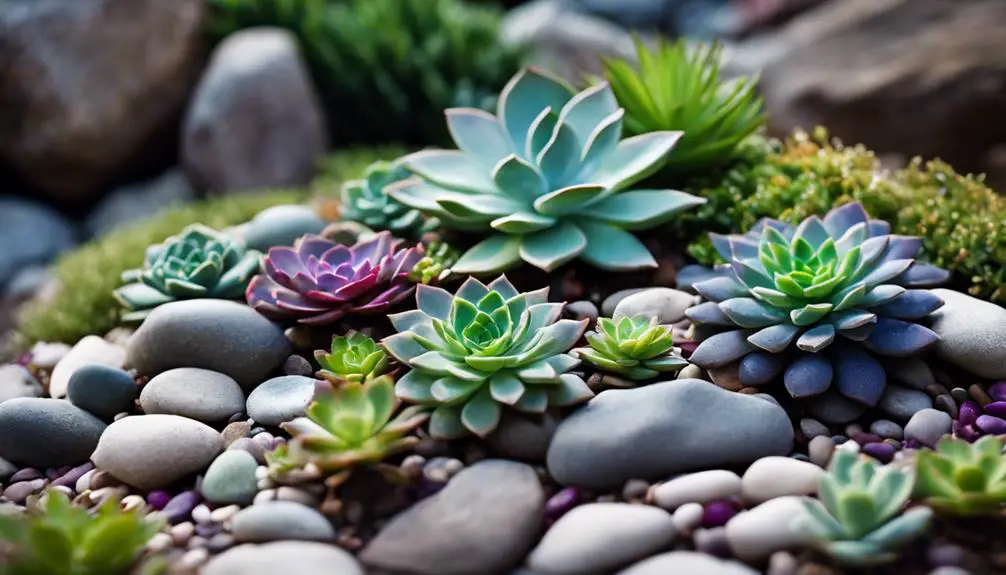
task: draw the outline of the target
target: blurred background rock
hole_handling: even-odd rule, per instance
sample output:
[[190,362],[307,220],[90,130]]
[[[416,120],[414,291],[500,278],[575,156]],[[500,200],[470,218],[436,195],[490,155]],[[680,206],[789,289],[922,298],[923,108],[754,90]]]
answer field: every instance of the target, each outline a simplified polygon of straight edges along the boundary
[[598,56],[633,57],[632,31],[647,39],[659,35],[725,43],[726,71],[738,75],[760,72],[772,136],[822,124],[844,142],[863,143],[901,165],[914,155],[943,158],[962,172],[986,172],[993,189],[1006,186],[1006,0],[505,0],[31,0],[0,0],[0,295],[0,332],[7,308],[46,285],[45,264],[76,244],[167,207],[217,194],[307,185],[324,155],[334,148],[394,144],[416,147],[444,144],[441,109],[455,105],[493,107],[494,95],[522,62],[542,64],[576,81],[600,70]]

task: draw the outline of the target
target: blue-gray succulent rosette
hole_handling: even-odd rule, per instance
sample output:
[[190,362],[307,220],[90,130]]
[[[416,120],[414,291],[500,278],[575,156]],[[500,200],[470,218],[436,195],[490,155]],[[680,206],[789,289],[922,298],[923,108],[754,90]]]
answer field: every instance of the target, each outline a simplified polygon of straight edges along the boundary
[[922,238],[890,234],[890,224],[869,218],[861,203],[850,203],[834,209],[822,218],[811,216],[797,226],[765,218],[744,235],[710,234],[717,251],[728,263],[718,266],[719,276],[696,283],[694,288],[706,301],[685,312],[703,335],[689,361],[705,369],[720,367],[737,362],[741,384],[758,387],[782,377],[786,391],[795,399],[838,395],[864,406],[876,406],[886,387],[887,380],[882,358],[904,358],[918,354],[938,342],[939,336],[923,324],[926,317],[943,305],[943,300],[927,288],[947,281],[949,273],[933,265],[914,260],[921,248]]
[[648,229],[668,221],[681,211],[703,204],[706,200],[680,191],[661,189],[626,190],[661,167],[682,133],[662,130],[621,140],[623,112],[606,81],[578,93],[564,82],[532,67],[517,73],[499,95],[497,116],[474,108],[455,108],[446,110],[447,125],[458,150],[424,150],[401,158],[401,164],[418,177],[385,188],[388,194],[401,203],[439,220],[443,227],[491,234],[462,255],[452,269],[456,274],[497,274],[524,261],[548,272],[576,258],[602,269],[620,271],[657,267],[653,256],[630,231]]

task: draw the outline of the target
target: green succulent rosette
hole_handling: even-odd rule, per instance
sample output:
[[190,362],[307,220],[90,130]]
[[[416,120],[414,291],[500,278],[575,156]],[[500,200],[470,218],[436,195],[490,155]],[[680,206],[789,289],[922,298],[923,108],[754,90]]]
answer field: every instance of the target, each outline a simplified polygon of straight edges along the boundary
[[1006,502],[1006,459],[1003,455],[1003,437],[987,435],[972,443],[947,436],[940,440],[935,451],[918,451],[915,456],[917,477],[916,495],[926,504],[943,513],[968,516],[981,515],[992,515],[998,513]]
[[337,336],[333,337],[330,351],[319,350],[315,351],[315,357],[322,369],[316,375],[336,385],[346,381],[358,383],[384,374],[388,367],[388,357],[384,350],[371,338],[360,332],[352,331],[345,336]]
[[617,320],[606,318],[598,318],[596,331],[585,333],[590,346],[574,348],[573,353],[582,359],[600,369],[618,374],[631,380],[647,380],[666,372],[676,372],[689,363],[674,351],[671,326],[658,325],[657,318],[643,315],[621,317]]
[[340,191],[340,211],[343,219],[360,223],[375,231],[389,231],[398,237],[417,238],[424,233],[436,229],[440,223],[434,218],[428,219],[417,210],[400,203],[385,192],[386,187],[410,178],[411,174],[398,163],[379,161],[369,165],[361,179],[351,180],[343,184]]

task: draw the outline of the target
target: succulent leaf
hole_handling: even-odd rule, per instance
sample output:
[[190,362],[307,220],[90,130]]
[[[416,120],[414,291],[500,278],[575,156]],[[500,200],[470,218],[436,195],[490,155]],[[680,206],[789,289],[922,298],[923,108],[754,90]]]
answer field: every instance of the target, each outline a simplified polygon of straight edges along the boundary
[[940,441],[935,451],[920,451],[915,458],[917,478],[916,494],[927,504],[944,513],[967,515],[994,514],[1006,503],[1006,460],[1003,456],[1003,438],[987,434],[973,443],[947,436]]
[[559,320],[562,304],[547,303],[547,288],[526,294],[519,291],[502,275],[487,285],[474,278],[468,278],[453,295],[440,288],[420,286],[416,296],[418,309],[390,316],[397,333],[381,341],[388,353],[412,369],[396,383],[396,394],[402,401],[435,407],[429,429],[431,436],[448,440],[471,434],[484,437],[494,431],[504,408],[539,414],[550,405],[571,405],[589,399],[593,394],[580,377],[567,372],[580,363],[578,359],[567,353],[582,335],[587,321]]
[[517,73],[499,95],[497,117],[469,109],[448,109],[445,114],[458,150],[423,150],[400,159],[400,164],[417,176],[386,188],[391,198],[438,221],[445,227],[492,234],[463,254],[455,266],[456,273],[487,274],[503,272],[522,261],[548,271],[577,258],[606,270],[632,270],[657,266],[646,247],[626,231],[652,228],[706,201],[680,191],[656,189],[631,193],[621,191],[657,170],[680,137],[681,132],[653,132],[620,141],[623,111],[605,82],[576,93],[564,82],[532,67]]
[[386,352],[371,338],[360,332],[351,331],[345,336],[333,336],[330,353],[321,350],[315,351],[315,357],[323,369],[319,371],[317,375],[335,385],[348,381],[356,383],[382,375],[387,370],[388,360]]

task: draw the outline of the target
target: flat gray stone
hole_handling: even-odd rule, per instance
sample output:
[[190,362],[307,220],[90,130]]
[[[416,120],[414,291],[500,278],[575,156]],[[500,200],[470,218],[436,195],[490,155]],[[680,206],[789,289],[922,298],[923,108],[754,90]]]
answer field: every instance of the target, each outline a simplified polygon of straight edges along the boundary
[[629,479],[661,480],[676,474],[724,466],[748,464],[764,456],[789,454],[794,440],[794,430],[785,411],[777,405],[757,397],[726,391],[709,382],[695,379],[685,379],[658,383],[632,389],[603,391],[560,423],[548,451],[547,464],[551,474],[560,484],[592,488],[618,488]]
[[951,432],[953,420],[950,415],[940,410],[930,408],[921,410],[913,415],[904,428],[904,439],[909,440],[915,440],[927,446],[934,447],[943,436]]
[[878,405],[880,409],[898,421],[908,421],[916,412],[933,407],[933,400],[928,394],[922,391],[888,383]]
[[16,464],[39,468],[58,467],[87,461],[106,428],[106,424],[95,416],[73,405],[69,401],[47,398],[13,398],[0,404],[0,457]]
[[73,404],[103,419],[111,420],[116,414],[133,411],[134,401],[139,390],[134,378],[122,369],[101,364],[88,364],[76,369],[70,379],[67,396]]
[[740,562],[721,559],[708,554],[694,551],[673,551],[651,557],[617,573],[616,575],[751,575],[758,575],[760,572]]
[[534,572],[543,575],[574,575],[603,574],[645,558],[671,545],[678,533],[671,514],[659,508],[625,503],[593,503],[579,506],[562,516],[549,530],[528,557],[527,566]]
[[290,246],[304,234],[320,234],[327,224],[315,210],[308,206],[302,205],[281,205],[267,208],[255,216],[249,223],[243,234],[243,238],[247,247],[265,253],[270,248],[276,246]]
[[555,418],[549,414],[534,415],[505,410],[502,415],[500,423],[496,430],[486,438],[486,443],[494,452],[503,457],[532,462],[541,462],[545,460],[548,447],[557,424]]
[[154,309],[130,339],[126,352],[126,363],[143,375],[155,376],[168,370],[183,367],[197,367],[226,374],[234,379],[247,394],[281,365],[290,353],[291,345],[280,327],[244,304],[232,301],[213,299],[196,299],[168,303]]
[[1006,379],[1006,328],[1006,309],[957,291],[945,289],[934,289],[934,293],[944,299],[945,305],[933,313],[931,329],[941,336],[935,347],[938,356],[976,375],[992,379]]
[[460,575],[504,573],[518,565],[538,539],[543,522],[545,495],[534,469],[527,465],[503,460],[483,460],[457,474],[444,489],[396,516],[368,545],[358,557],[363,563],[377,570],[402,571],[417,575]]
[[227,375],[209,370],[197,368],[176,368],[162,373],[154,377],[143,387],[139,400],[144,412],[148,414],[164,414],[177,415],[208,423],[226,421],[234,415],[243,411],[245,407],[245,398],[241,388],[234,379]]
[[674,324],[685,318],[685,310],[695,304],[696,296],[679,290],[663,287],[653,287],[627,296],[616,305],[612,318],[617,320],[625,316],[643,315],[647,317],[656,317],[659,324]]
[[248,544],[235,547],[210,559],[201,571],[202,575],[275,575],[279,573],[294,573],[298,575],[365,575],[364,570],[351,554],[334,545],[303,541],[281,541],[256,545]]
[[245,408],[248,416],[260,425],[277,426],[282,423],[304,415],[306,407],[310,404],[314,397],[316,382],[313,378],[295,375],[271,378],[260,385],[248,395]]
[[240,542],[263,542],[283,540],[321,541],[331,541],[335,539],[336,533],[330,522],[318,511],[302,504],[288,501],[269,501],[245,508],[236,514],[232,520],[231,531],[236,540]]
[[258,483],[255,475],[258,463],[252,453],[239,449],[225,451],[217,456],[206,472],[200,487],[200,491],[207,500],[216,504],[250,504],[258,491]]
[[672,511],[683,505],[690,503],[698,503],[703,504],[718,500],[728,499],[740,495],[742,488],[741,479],[735,472],[726,470],[707,470],[683,475],[657,485],[653,488],[652,493],[654,503],[662,508]]
[[91,335],[84,337],[73,346],[67,354],[62,357],[54,367],[50,378],[49,391],[51,397],[61,398],[66,396],[70,378],[76,370],[85,365],[94,364],[100,364],[117,368],[122,368],[126,353],[122,347],[108,342],[100,337]]
[[203,471],[224,448],[222,436],[213,428],[194,420],[175,415],[153,414],[124,417],[112,423],[102,436],[91,458],[98,468],[107,471],[120,480],[141,490],[151,490],[165,487],[188,475]]

